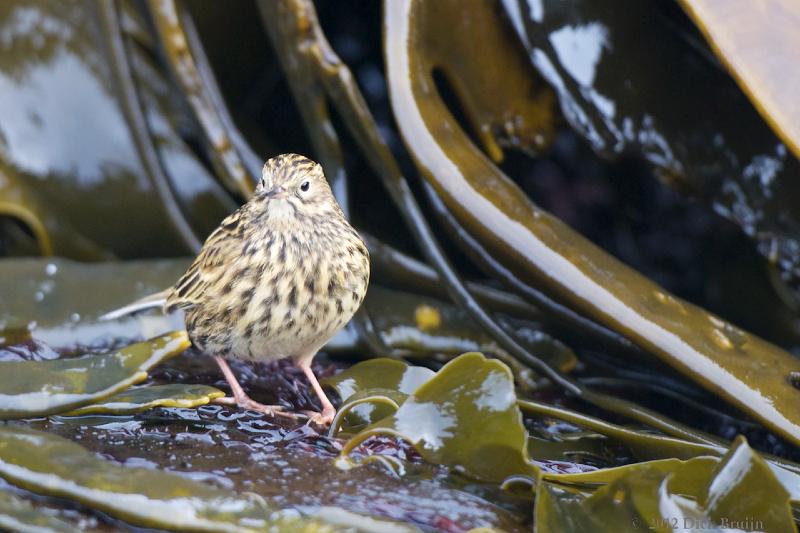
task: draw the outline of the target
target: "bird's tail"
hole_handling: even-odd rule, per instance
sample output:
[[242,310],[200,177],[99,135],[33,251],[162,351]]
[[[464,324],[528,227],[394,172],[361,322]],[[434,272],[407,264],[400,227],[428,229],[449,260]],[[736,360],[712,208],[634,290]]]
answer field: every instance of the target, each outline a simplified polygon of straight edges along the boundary
[[134,302],[113,311],[111,311],[99,317],[99,320],[103,321],[114,320],[127,315],[133,314],[143,310],[154,308],[164,308],[170,289],[164,290],[147,296]]

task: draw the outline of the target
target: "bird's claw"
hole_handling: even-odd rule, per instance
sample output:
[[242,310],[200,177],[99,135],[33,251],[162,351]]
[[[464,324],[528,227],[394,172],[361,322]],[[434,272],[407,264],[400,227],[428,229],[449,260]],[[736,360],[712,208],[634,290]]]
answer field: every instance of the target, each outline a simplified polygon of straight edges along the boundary
[[335,410],[331,409],[332,410],[323,410],[322,412],[310,411],[305,411],[301,412],[308,418],[307,424],[314,424],[319,425],[325,427],[329,426],[332,422],[336,414]]

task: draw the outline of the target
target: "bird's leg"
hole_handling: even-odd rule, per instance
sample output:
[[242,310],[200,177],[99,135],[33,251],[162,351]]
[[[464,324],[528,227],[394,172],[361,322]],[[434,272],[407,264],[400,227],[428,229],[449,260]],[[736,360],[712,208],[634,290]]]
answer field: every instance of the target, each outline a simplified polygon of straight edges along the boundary
[[322,412],[308,412],[310,421],[316,423],[323,425],[328,425],[333,421],[336,411],[334,407],[326,395],[313,372],[311,365],[312,358],[297,362],[299,366],[302,370],[311,384],[321,404],[322,408]]
[[253,400],[245,393],[225,359],[219,356],[214,357],[232,391],[233,398],[226,397],[213,400],[217,403],[228,405],[236,405],[243,409],[247,409],[264,413],[270,416],[282,416],[290,418],[297,418],[298,414],[286,412],[282,406],[278,405],[265,405]]

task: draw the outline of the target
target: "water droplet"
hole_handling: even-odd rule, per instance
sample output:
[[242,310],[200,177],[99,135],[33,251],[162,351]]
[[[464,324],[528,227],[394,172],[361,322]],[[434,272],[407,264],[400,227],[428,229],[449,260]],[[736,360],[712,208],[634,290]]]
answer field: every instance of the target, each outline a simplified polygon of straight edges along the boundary
[[52,276],[56,274],[58,270],[58,268],[56,264],[52,263],[48,263],[45,268],[45,272],[48,276]]
[[29,331],[33,331],[38,325],[37,321],[33,320],[35,321],[32,321],[27,324],[27,328]]
[[76,323],[80,321],[81,317],[81,316],[79,313],[75,312],[70,315],[70,319],[71,321]]
[[716,327],[711,330],[711,336],[715,343],[722,348],[728,350],[735,348],[740,350],[747,342],[748,338],[746,333],[742,330],[734,326],[715,317],[711,317],[711,321]]
[[725,322],[718,318],[714,316],[710,316],[709,318],[712,324],[717,328],[721,328],[725,326]]
[[44,293],[41,291],[37,291],[34,296],[34,298],[36,302],[40,302],[43,301],[44,297]]
[[653,296],[661,305],[668,306],[674,310],[679,312],[684,315],[688,313],[687,312],[683,304],[677,299],[673,296],[669,294],[659,290],[653,290]]
[[729,350],[733,348],[733,344],[727,336],[720,330],[715,328],[711,330],[712,339],[721,349]]

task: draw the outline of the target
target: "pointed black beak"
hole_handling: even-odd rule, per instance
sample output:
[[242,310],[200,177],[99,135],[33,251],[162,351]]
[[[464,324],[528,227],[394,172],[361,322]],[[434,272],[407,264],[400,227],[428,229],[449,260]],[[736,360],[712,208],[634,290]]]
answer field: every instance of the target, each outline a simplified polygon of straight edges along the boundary
[[287,195],[286,191],[282,187],[278,186],[273,188],[266,193],[267,199],[286,199]]

